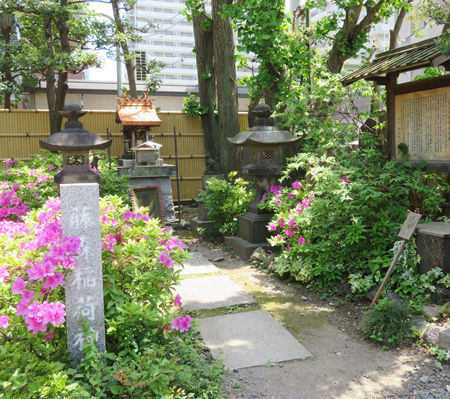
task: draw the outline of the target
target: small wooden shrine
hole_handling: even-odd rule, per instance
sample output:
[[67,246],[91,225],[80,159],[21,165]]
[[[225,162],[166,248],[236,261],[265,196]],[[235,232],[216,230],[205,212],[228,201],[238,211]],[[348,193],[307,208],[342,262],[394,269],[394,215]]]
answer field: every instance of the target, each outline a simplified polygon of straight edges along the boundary
[[127,157],[130,153],[131,149],[136,147],[145,142],[149,141],[150,137],[150,128],[156,126],[160,126],[162,122],[160,118],[158,117],[156,109],[151,99],[148,98],[148,93],[145,93],[144,99],[129,99],[125,92],[123,98],[118,99],[119,102],[116,108],[116,123],[121,123],[123,127],[124,141],[124,156]]

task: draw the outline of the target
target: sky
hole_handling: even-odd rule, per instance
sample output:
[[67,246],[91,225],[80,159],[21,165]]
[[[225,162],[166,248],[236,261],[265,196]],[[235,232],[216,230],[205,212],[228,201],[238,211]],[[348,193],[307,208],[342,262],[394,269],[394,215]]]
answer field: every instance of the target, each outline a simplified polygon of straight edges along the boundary
[[[116,62],[108,58],[105,51],[99,51],[104,65],[100,68],[88,68],[87,80],[106,81],[117,81],[117,72]],[[112,17],[112,12],[111,5],[102,3],[89,3],[89,8],[90,8],[99,13],[108,15]]]

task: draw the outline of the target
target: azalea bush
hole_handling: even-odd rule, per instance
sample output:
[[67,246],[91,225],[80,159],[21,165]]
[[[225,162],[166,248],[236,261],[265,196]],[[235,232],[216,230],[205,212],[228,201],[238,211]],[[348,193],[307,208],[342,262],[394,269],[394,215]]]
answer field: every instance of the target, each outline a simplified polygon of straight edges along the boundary
[[[52,189],[50,176],[33,187],[21,187],[11,181],[0,182],[0,339],[0,379],[3,389],[0,398],[53,398],[172,397],[183,398],[201,396],[220,397],[220,383],[223,377],[223,367],[206,356],[198,343],[198,338],[192,329],[194,322],[193,317],[181,311],[182,299],[174,290],[180,272],[174,267],[187,258],[181,240],[143,213],[131,211],[122,197],[108,195],[100,199],[102,235],[103,267],[107,353],[99,353],[90,332],[88,323],[84,322],[85,342],[83,346],[84,358],[77,370],[73,369],[66,347],[64,288],[66,278],[76,266],[75,259],[80,250],[80,240],[76,237],[63,237],[59,198],[42,199],[48,195],[39,191],[41,184],[48,184],[48,190]],[[23,170],[33,165],[27,165],[2,175],[26,176],[27,181],[46,175],[43,169],[23,175]],[[38,195],[31,195],[37,202],[29,203],[31,189]],[[17,166],[11,161],[11,169]],[[194,365],[190,357],[198,361]],[[45,202],[39,208],[39,201]]]
[[[426,218],[439,215],[445,205],[445,185],[433,178],[432,185],[420,166],[399,162],[386,162],[380,153],[372,146],[373,136],[365,135],[360,137],[361,148],[355,152],[335,145],[335,156],[300,153],[291,160],[282,181],[284,187],[275,187],[264,205],[276,213],[268,228],[273,232],[271,243],[283,249],[276,260],[276,268],[280,274],[289,273],[300,281],[314,287],[333,289],[341,283],[349,283],[354,294],[361,295],[380,283],[392,259],[392,248],[397,239],[398,232],[412,206]],[[407,282],[416,272],[417,258],[410,257],[407,267],[399,270],[390,282],[390,287],[406,297],[413,295],[413,291]],[[437,270],[432,270],[427,277],[413,279],[422,282],[414,296],[421,301],[426,301],[435,284],[445,276]],[[297,178],[303,179],[303,185],[298,181],[288,184]]]

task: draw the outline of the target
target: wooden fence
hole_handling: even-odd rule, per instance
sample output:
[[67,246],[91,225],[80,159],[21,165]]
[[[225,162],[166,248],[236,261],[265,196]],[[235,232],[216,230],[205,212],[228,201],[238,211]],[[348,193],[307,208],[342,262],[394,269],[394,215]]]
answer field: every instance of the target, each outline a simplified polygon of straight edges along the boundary
[[[180,112],[160,112],[159,116],[163,122],[161,126],[152,129],[153,140],[163,145],[160,153],[166,164],[175,164],[174,135],[174,125],[177,133],[178,156],[179,160],[180,196],[182,201],[189,201],[195,199],[201,187],[201,177],[205,170],[205,158],[202,128],[200,120],[191,118]],[[11,111],[5,110],[0,110],[0,161],[14,158],[20,160],[29,160],[32,154],[40,152],[39,140],[49,138],[49,127],[48,112],[44,110],[15,110]],[[112,140],[111,153],[112,157],[117,158],[123,154],[123,143],[121,129],[121,125],[115,123],[115,111],[90,111],[81,119],[85,129],[99,134],[105,138],[107,128],[111,134]],[[239,117],[240,126],[242,131],[248,127],[246,114],[242,113]],[[175,178],[172,178],[172,190],[176,199],[176,185]]]

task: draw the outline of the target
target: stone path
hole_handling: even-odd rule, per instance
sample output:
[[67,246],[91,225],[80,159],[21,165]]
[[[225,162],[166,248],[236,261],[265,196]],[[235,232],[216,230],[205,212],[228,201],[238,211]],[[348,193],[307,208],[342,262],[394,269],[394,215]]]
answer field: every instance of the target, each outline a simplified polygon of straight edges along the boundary
[[[267,312],[263,310],[255,310],[210,317],[199,318],[200,332],[205,344],[215,358],[222,359],[228,369],[239,369],[248,367],[265,365],[271,363],[312,357],[311,353],[290,334],[284,327]],[[180,273],[186,277],[182,280],[176,290],[182,299],[184,310],[207,310],[223,308],[240,305],[247,305],[256,304],[255,299],[224,275],[202,276],[195,275],[216,274],[221,271],[198,252],[193,252],[191,260],[185,263],[184,270]]]

